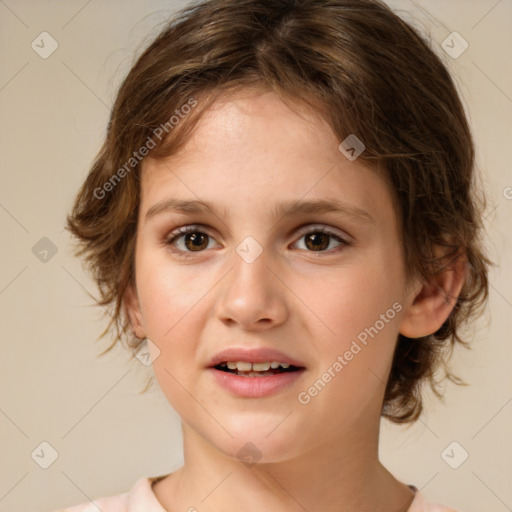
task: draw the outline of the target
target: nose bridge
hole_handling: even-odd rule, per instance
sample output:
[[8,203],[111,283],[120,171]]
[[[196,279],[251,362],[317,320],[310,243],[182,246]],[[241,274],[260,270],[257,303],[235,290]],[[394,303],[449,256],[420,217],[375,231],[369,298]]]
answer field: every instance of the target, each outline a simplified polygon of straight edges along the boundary
[[246,237],[235,249],[231,262],[233,267],[230,278],[230,292],[245,301],[262,302],[269,293],[269,287],[273,287],[275,283],[272,282],[275,278],[269,267],[271,257],[269,248],[265,248],[252,237]]
[[274,275],[276,271],[270,268],[273,260],[270,251],[262,246],[252,237],[247,237],[234,249],[230,263],[231,270],[228,275],[222,291],[222,295],[218,303],[218,315],[225,321],[232,321],[238,323],[246,328],[254,327],[261,321],[266,324],[282,322],[286,313],[286,309],[282,292],[279,281]]

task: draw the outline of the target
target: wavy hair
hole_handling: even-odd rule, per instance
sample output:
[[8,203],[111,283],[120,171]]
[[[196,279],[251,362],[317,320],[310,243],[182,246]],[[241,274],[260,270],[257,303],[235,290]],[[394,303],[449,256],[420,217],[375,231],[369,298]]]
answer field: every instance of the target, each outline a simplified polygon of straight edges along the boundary
[[[124,296],[128,286],[134,283],[134,251],[140,195],[140,148],[149,147],[153,158],[166,157],[178,151],[186,142],[198,120],[220,94],[240,88],[266,88],[293,102],[306,103],[325,118],[340,141],[355,133],[367,146],[360,158],[386,177],[394,193],[396,211],[400,226],[400,240],[408,275],[427,280],[463,256],[468,262],[465,284],[449,317],[436,333],[411,340],[399,334],[383,403],[382,415],[397,423],[416,421],[422,409],[422,384],[428,380],[433,391],[441,397],[440,384],[446,378],[461,384],[462,380],[452,374],[446,362],[455,344],[469,346],[460,330],[479,314],[488,297],[488,265],[492,264],[483,251],[482,226],[485,197],[477,179],[474,144],[462,103],[447,68],[419,32],[379,0],[209,0],[190,4],[173,16],[134,64],[117,92],[104,142],[79,192],[71,212],[67,217],[67,228],[79,242],[74,254],[82,256],[101,293],[97,303],[107,308],[112,318],[100,338],[113,330],[115,339],[104,353],[120,342],[133,349],[142,342],[131,331],[125,308]],[[194,98],[195,108],[184,109]],[[169,123],[172,115],[180,122]]]

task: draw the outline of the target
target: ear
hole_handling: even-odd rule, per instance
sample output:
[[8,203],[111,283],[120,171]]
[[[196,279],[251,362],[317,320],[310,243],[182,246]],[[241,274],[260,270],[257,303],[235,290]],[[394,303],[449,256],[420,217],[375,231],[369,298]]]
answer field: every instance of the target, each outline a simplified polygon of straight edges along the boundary
[[129,284],[125,292],[124,299],[124,307],[134,334],[139,338],[142,339],[146,337],[139,300],[133,284]]
[[400,334],[409,338],[418,338],[432,334],[440,328],[449,316],[453,309],[466,279],[467,261],[464,255],[460,255],[449,267],[434,275],[429,281],[417,286],[407,307],[402,317],[399,330]]

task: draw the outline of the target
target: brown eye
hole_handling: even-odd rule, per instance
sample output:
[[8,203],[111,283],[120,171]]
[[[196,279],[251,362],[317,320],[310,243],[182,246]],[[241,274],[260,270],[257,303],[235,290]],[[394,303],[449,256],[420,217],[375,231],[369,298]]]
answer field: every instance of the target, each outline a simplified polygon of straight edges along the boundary
[[207,233],[200,231],[198,226],[190,225],[179,229],[170,234],[168,240],[166,240],[166,245],[172,246],[174,251],[177,253],[182,253],[201,252],[209,247],[209,242],[214,240]]
[[[192,253],[199,253],[214,246],[214,238],[208,234],[200,230],[201,226],[197,225],[190,225],[178,229],[171,233],[165,244],[171,246],[172,250],[179,255],[186,256]],[[301,236],[297,242],[304,240],[304,250],[311,253],[333,253],[351,244],[336,233],[330,230],[324,226],[316,227],[307,226],[300,231]],[[331,247],[332,242],[338,243],[337,246]],[[209,244],[212,242],[213,246]]]
[[314,250],[325,250],[329,245],[330,234],[329,236],[324,233],[318,233],[314,232],[305,236],[305,244],[309,249]]
[[[321,225],[317,227],[313,226],[307,226],[299,231],[300,238],[296,243],[303,241],[304,247],[298,247],[309,252],[321,253],[325,252],[329,253],[333,253],[350,244],[345,240],[336,232],[332,231],[327,227]],[[329,247],[334,240],[338,245],[333,247]]]
[[207,247],[208,243],[207,237],[209,236],[204,233],[198,232],[187,234],[184,237],[184,243],[187,248],[192,251],[199,251]]

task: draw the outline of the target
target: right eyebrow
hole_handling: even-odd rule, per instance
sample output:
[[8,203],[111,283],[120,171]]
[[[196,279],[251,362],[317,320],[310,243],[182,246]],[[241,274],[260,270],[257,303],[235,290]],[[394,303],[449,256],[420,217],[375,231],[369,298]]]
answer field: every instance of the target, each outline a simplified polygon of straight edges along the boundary
[[[196,200],[182,200],[171,198],[155,203],[147,212],[145,216],[146,221],[152,217],[163,213],[174,212],[188,214],[211,214],[219,217],[218,209],[212,204],[207,202]],[[226,214],[227,213],[224,209],[222,213]]]
[[[271,209],[272,216],[276,218],[281,217],[288,217],[301,214],[312,214],[335,213],[341,216],[350,217],[357,221],[369,224],[376,224],[375,220],[367,211],[353,205],[334,199],[319,199],[321,200],[293,201],[284,202]],[[146,221],[151,218],[157,215],[170,212],[174,212],[186,214],[210,214],[221,218],[227,216],[227,211],[225,207],[221,208],[211,203],[197,200],[183,200],[172,198],[155,203],[148,211],[145,216]]]

